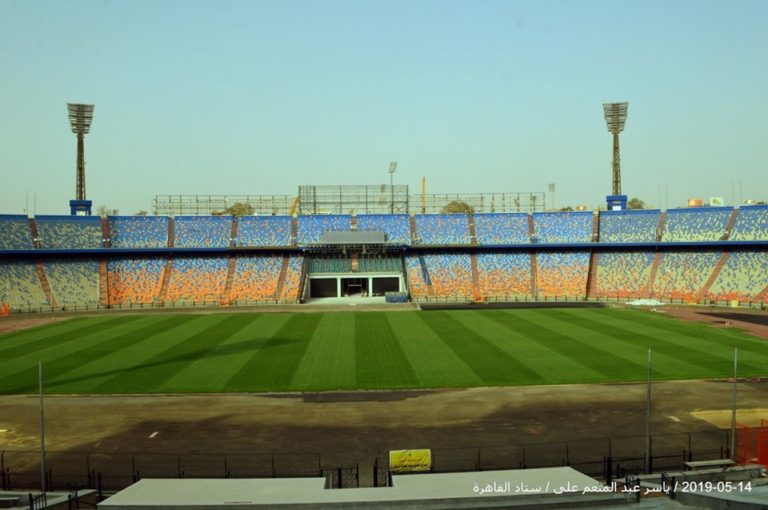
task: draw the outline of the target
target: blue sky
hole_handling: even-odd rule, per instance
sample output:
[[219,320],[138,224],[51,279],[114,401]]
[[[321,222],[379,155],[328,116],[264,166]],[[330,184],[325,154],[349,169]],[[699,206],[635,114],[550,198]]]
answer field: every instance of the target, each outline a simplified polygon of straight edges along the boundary
[[399,161],[396,183],[409,185],[416,194],[425,175],[429,193],[546,191],[548,182],[556,183],[555,205],[602,205],[611,185],[611,138],[603,121],[602,102],[629,101],[629,114],[622,141],[623,192],[664,208],[683,205],[688,197],[768,200],[768,3],[764,1],[290,1],[0,1],[0,91],[6,101],[0,116],[0,213],[21,213],[35,196],[37,214],[64,214],[75,190],[75,138],[67,125],[66,102],[95,103],[92,131],[86,138],[87,198],[125,214],[150,209],[155,194],[295,194],[300,184],[378,184],[386,182],[389,161]]

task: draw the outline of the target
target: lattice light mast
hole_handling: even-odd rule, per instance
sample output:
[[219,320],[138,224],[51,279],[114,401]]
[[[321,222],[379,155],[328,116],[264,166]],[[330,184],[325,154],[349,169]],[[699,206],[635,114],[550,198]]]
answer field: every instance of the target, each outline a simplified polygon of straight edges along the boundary
[[390,162],[388,172],[390,176],[390,184],[391,200],[391,204],[390,213],[394,215],[394,208],[395,210],[394,201],[394,195],[393,176],[397,169],[398,162],[394,161]]
[[94,105],[67,103],[68,115],[72,131],[77,137],[77,165],[76,188],[76,199],[70,201],[71,215],[82,214],[91,215],[91,201],[86,199],[85,175],[84,144],[84,136],[89,133],[93,115]]
[[613,136],[613,160],[612,167],[613,171],[612,188],[612,194],[615,196],[621,196],[621,179],[620,164],[619,141],[619,134],[624,128],[627,115],[628,102],[620,103],[604,103],[603,105],[605,118],[608,130]]

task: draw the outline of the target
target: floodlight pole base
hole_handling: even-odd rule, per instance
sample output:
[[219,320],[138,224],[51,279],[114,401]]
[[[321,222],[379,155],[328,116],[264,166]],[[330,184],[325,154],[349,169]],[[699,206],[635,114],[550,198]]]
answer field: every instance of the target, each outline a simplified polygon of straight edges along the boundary
[[72,216],[91,216],[92,212],[92,200],[70,200],[69,203]]

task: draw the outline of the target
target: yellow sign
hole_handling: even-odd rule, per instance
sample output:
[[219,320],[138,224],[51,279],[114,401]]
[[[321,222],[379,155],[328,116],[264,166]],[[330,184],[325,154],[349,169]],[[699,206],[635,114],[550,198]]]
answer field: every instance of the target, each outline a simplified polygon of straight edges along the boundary
[[427,449],[417,449],[413,450],[393,450],[389,451],[389,464],[391,472],[406,472],[429,471],[431,468],[431,450]]

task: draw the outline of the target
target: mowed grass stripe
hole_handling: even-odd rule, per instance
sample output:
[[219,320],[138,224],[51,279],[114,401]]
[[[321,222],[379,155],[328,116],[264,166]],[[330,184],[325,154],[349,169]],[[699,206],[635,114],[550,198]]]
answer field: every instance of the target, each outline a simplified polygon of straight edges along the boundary
[[240,328],[249,318],[244,315],[210,315],[197,318],[197,330],[194,334],[184,337],[180,341],[164,346],[166,348],[145,359],[140,365],[133,367],[124,374],[118,375],[105,381],[98,386],[96,390],[111,392],[120,387],[123,383],[121,379],[123,375],[144,387],[145,391],[160,392],[164,383],[197,359],[206,356],[210,351],[228,338],[230,333]]
[[[554,350],[602,375],[602,381],[618,381],[635,380],[641,376],[644,365],[641,360],[633,362],[612,353],[606,345],[596,343],[583,340],[577,335],[571,333],[567,324],[551,321],[549,316],[541,310],[510,310],[502,312],[511,315],[518,324],[518,330],[530,338],[547,347]],[[570,374],[562,373],[562,382],[574,383],[583,382],[597,382],[591,379],[581,379]]]
[[59,321],[52,320],[45,324],[10,332],[0,335],[0,351],[8,347],[15,346],[21,343],[26,343],[33,339],[42,338],[51,330],[61,333],[77,327],[84,322],[88,322],[92,318],[82,317],[75,317]]
[[466,318],[459,312],[429,312],[419,316],[446,344],[450,348],[471,367],[485,385],[518,384],[538,384],[544,382],[543,378],[524,363],[512,356],[466,326],[462,320]]
[[579,381],[604,381],[604,375],[575,359],[566,356],[554,349],[544,345],[535,338],[528,336],[519,330],[517,321],[514,316],[496,311],[474,311],[484,322],[477,325],[498,338],[508,340],[499,346],[510,354],[522,358],[534,370],[543,377],[545,382],[552,384],[562,381],[563,373]]
[[9,361],[27,355],[31,352],[39,352],[51,347],[59,347],[68,342],[75,342],[86,336],[96,333],[102,333],[118,326],[139,320],[143,316],[106,316],[77,321],[72,324],[61,324],[62,329],[52,329],[48,328],[34,333],[34,335],[17,338],[20,343],[10,347],[0,349],[0,360]]
[[282,327],[289,318],[289,314],[262,314],[254,315],[248,314],[251,320],[222,343],[209,352],[207,356],[200,358],[188,366],[181,372],[165,383],[164,387],[167,391],[182,392],[209,391],[225,391],[229,381],[234,373],[238,372],[247,362],[258,347],[264,343]]
[[355,320],[355,363],[356,387],[363,389],[372,389],[384,387],[399,388],[409,388],[418,387],[418,379],[404,352],[397,336],[393,331],[383,312],[358,312],[354,314]]
[[631,362],[640,362],[637,360],[647,360],[647,352],[650,347],[655,353],[654,371],[658,374],[664,374],[672,379],[688,378],[690,374],[712,375],[711,369],[694,357],[686,356],[679,347],[659,339],[636,335],[624,327],[628,325],[634,325],[621,318],[613,318],[611,322],[604,324],[595,320],[595,316],[583,316],[579,314],[573,315],[564,310],[549,310],[548,313],[552,321],[558,321],[569,326],[573,332],[584,338],[588,338],[594,342],[602,341],[611,352]]
[[[626,338],[650,348],[654,351],[674,358],[691,366],[685,375],[670,371],[669,376],[674,378],[719,377],[726,376],[732,372],[733,345],[738,343],[734,337],[720,342],[701,342],[711,331],[704,330],[700,334],[680,333],[671,328],[667,329],[651,324],[657,319],[641,312],[635,313],[632,321],[612,317],[605,314],[595,315],[587,314],[579,316],[563,311],[561,313],[570,316],[569,320],[581,322],[589,317],[594,317],[589,327],[613,329]],[[758,353],[747,351],[746,356],[742,356],[739,363],[744,370],[745,375],[755,375],[767,373],[766,367],[768,359]],[[718,331],[713,326],[707,326],[709,330]],[[768,352],[768,345],[764,351]],[[659,366],[660,372],[663,366]]]
[[323,316],[310,339],[305,353],[289,386],[290,390],[320,390],[351,389],[355,387],[356,378],[355,365],[355,314],[345,313],[340,315],[328,314]]
[[[76,371],[85,364],[98,367],[99,360],[118,352],[127,345],[140,341],[157,329],[173,322],[174,318],[165,316],[154,316],[152,317],[143,317],[139,320],[84,337],[77,343],[78,349],[71,349],[72,345],[55,351],[62,353],[43,362],[45,385],[48,391],[55,392],[71,383],[82,377],[68,375],[71,371]],[[25,372],[26,377],[12,376],[16,381],[17,386],[11,388],[11,392],[25,393],[34,391],[38,386],[36,365],[32,358],[25,363],[28,367]],[[5,377],[0,383],[0,387],[5,386]]]
[[476,372],[459,357],[456,352],[449,348],[433,329],[423,322],[419,317],[420,312],[399,312],[385,315],[392,331],[400,340],[400,344],[419,382],[422,387],[438,387],[448,385],[458,387],[482,385],[483,381]]
[[51,392],[70,393],[109,393],[98,389],[104,381],[117,377],[125,384],[120,393],[132,392],[137,393],[143,392],[143,388],[130,388],[131,378],[126,375],[134,367],[139,365],[160,346],[165,346],[164,338],[172,338],[187,328],[194,328],[189,323],[195,318],[185,315],[156,315],[145,316],[141,322],[132,324],[134,328],[116,337],[108,336],[105,341],[92,345],[89,352],[74,352],[67,354],[69,369],[60,371],[47,382],[46,386]]
[[283,326],[254,352],[248,361],[227,383],[227,388],[239,391],[284,391],[288,390],[308,345],[307,339],[313,334],[323,315],[319,313],[293,313]]

